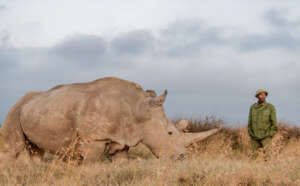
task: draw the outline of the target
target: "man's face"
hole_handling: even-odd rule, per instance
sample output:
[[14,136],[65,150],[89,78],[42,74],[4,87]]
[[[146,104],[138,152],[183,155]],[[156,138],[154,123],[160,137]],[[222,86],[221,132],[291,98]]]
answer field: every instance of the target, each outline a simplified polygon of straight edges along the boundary
[[262,92],[264,93],[260,93],[257,97],[259,100],[260,101],[265,101],[266,97],[267,97],[266,93]]

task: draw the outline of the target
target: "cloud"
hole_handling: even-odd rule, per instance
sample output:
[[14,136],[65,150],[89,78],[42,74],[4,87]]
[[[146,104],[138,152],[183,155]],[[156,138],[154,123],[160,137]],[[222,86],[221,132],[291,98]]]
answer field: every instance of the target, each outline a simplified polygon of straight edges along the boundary
[[299,49],[300,39],[291,35],[290,33],[283,32],[281,33],[274,33],[270,35],[268,34],[262,34],[252,35],[246,36],[240,39],[240,45],[238,46],[241,50],[246,51],[250,51],[263,49],[270,48],[280,48],[290,50],[297,50]]
[[169,25],[166,29],[162,30],[160,38],[161,44],[165,47],[165,51],[169,56],[180,57],[178,56],[194,55],[200,52],[202,48],[213,46],[222,46],[227,42],[221,37],[222,28],[216,28],[206,25],[202,20],[196,19],[189,19],[187,20],[179,20]]
[[284,16],[288,14],[288,11],[286,10],[270,9],[264,14],[264,18],[268,24],[280,30],[283,29],[288,28],[292,28],[300,26],[300,22],[299,20],[295,21],[289,20],[288,17]]
[[13,68],[18,65],[18,63],[17,65],[19,58],[18,60],[18,56],[15,56],[15,55],[17,51],[16,49],[11,49],[3,47],[0,47],[1,65],[1,71],[6,70],[10,68]]
[[7,31],[3,31],[1,32],[0,33],[0,47],[7,46],[9,45],[10,41],[10,36],[8,32]]
[[279,48],[294,52],[299,51],[300,37],[296,34],[300,27],[300,20],[292,21],[285,17],[286,13],[285,11],[280,11],[276,9],[271,9],[264,14],[263,18],[264,22],[269,25],[268,31],[265,33],[255,34],[251,34],[245,35],[238,39],[239,45],[236,45],[243,51],[252,51],[270,48]]
[[[270,23],[267,32],[263,33],[235,32],[231,28],[210,26],[206,21],[197,18],[178,20],[168,25],[163,29],[155,33],[150,30],[139,29],[120,34],[110,40],[104,36],[85,34],[76,34],[61,41],[50,47],[21,48],[0,46],[1,104],[0,108],[2,121],[9,108],[23,95],[30,90],[46,90],[58,84],[92,80],[106,76],[116,76],[140,83],[146,89],[154,89],[160,92],[168,88],[170,93],[165,106],[169,117],[182,116],[191,116],[208,113],[216,114],[223,117],[230,122],[246,122],[249,105],[255,100],[253,96],[256,89],[261,87],[269,89],[271,101],[279,106],[280,118],[286,118],[298,122],[296,110],[298,106],[297,97],[300,92],[298,85],[300,78],[298,74],[300,68],[299,61],[300,55],[298,47],[300,43],[298,37],[290,33],[290,29],[281,29],[284,24],[286,28],[295,23],[282,18],[279,12],[267,12],[263,19]],[[225,34],[231,32],[230,36]]]
[[51,54],[60,58],[72,64],[72,63],[76,62],[78,64],[82,66],[87,66],[89,67],[98,63],[101,56],[105,53],[107,49],[107,45],[105,40],[102,37],[93,35],[79,35],[77,34],[62,41],[50,49]]
[[0,12],[5,11],[7,8],[5,5],[0,5]]
[[135,30],[137,31],[132,31],[122,35],[112,40],[111,45],[112,50],[121,55],[141,55],[148,51],[153,50],[154,48],[155,39],[153,35],[150,31],[146,30]]

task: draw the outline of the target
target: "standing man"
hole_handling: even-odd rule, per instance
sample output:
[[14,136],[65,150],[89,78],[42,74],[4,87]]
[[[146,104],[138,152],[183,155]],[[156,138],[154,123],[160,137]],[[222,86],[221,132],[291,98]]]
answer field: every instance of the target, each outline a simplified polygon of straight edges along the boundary
[[268,92],[264,89],[260,89],[256,92],[255,96],[258,100],[258,102],[252,105],[250,109],[249,117],[248,122],[248,132],[251,138],[251,142],[254,153],[260,148],[264,148],[264,153],[268,150],[268,146],[272,140],[273,137],[276,133],[278,129],[277,127],[277,123],[276,112],[275,107],[271,104],[266,102],[266,97],[268,96]]

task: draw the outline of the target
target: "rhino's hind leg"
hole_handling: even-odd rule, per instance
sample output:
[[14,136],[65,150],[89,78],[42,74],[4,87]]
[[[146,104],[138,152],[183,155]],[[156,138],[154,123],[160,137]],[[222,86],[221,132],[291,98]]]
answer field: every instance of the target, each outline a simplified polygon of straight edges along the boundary
[[7,158],[16,159],[20,153],[24,150],[25,144],[25,139],[19,120],[19,111],[18,107],[16,110],[12,109],[6,118],[4,125],[3,131],[4,147],[4,153],[9,157]]
[[83,158],[83,163],[89,163],[97,161],[101,156],[104,153],[106,145],[106,141],[93,141],[91,142],[82,144],[80,148],[81,154]]
[[12,159],[16,159],[20,153],[24,150],[25,144],[25,137],[21,126],[20,119],[20,114],[22,106],[36,95],[40,94],[40,92],[29,92],[19,101],[12,107],[7,115],[5,120],[4,123],[3,133],[4,145],[4,152],[7,156],[7,157]]
[[4,135],[4,149],[3,153],[7,155],[7,158],[12,159],[16,159],[19,155],[24,149],[25,145],[25,141],[24,136],[22,132],[18,127],[14,127],[15,130],[12,134],[11,132],[8,128],[8,130],[3,130],[5,131],[3,137]]
[[15,133],[12,133],[11,137],[10,134],[9,136],[10,130],[4,130],[4,135],[3,133],[4,141],[4,147],[2,151],[1,153],[0,151],[0,172],[4,169],[8,167],[10,167],[11,163],[14,163],[17,158],[22,151],[23,151],[25,146],[24,137],[22,139],[22,135],[24,135],[18,131],[20,130],[16,127],[15,129],[16,129]]
[[35,163],[41,163],[42,161],[43,155],[44,157],[45,151],[42,149],[41,149],[34,144],[26,140],[26,148],[29,154],[31,160]]

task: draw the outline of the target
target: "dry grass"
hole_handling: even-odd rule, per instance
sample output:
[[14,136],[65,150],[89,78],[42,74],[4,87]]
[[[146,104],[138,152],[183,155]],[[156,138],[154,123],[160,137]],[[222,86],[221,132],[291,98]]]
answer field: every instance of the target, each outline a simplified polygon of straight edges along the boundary
[[[300,153],[300,128],[281,124],[279,133],[273,138],[271,154],[269,161],[265,162],[261,155],[256,161],[248,157],[251,155],[250,148],[250,143],[246,128],[228,128],[224,127],[219,133],[199,143],[192,145],[189,149],[189,155],[187,159],[183,161],[164,161],[156,159],[142,144],[130,150],[130,161],[122,164],[112,163],[107,159],[103,158],[93,165],[87,165],[77,166],[70,163],[64,163],[55,159],[47,163],[35,164],[29,161],[25,154],[19,159],[17,163],[1,172],[0,175],[0,185],[105,185],[246,185],[300,185],[300,158],[298,157]],[[221,120],[217,120],[213,118],[207,118],[201,121],[191,121],[190,130],[195,132],[205,130],[225,123]]]

